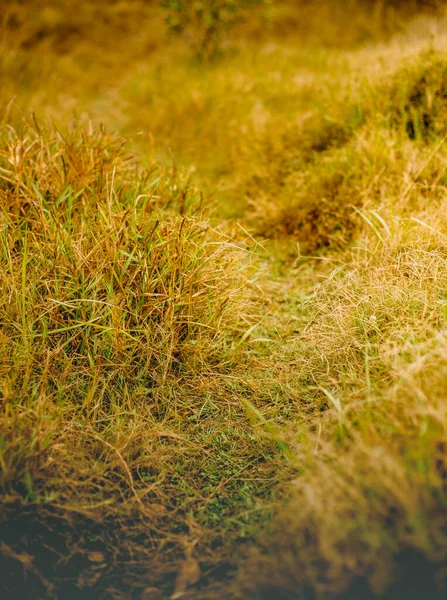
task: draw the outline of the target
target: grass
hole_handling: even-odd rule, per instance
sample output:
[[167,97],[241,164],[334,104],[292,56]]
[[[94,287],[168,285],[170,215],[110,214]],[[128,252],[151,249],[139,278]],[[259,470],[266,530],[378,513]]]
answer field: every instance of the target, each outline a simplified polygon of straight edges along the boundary
[[[155,166],[141,172],[137,161],[122,150],[122,142],[101,131],[96,133],[47,131],[36,125],[24,124],[24,135],[5,126],[2,153],[2,315],[2,475],[1,479],[6,517],[21,505],[42,515],[67,512],[113,521],[135,542],[133,535],[157,538],[141,551],[152,555],[171,540],[183,539],[191,527],[196,528],[197,544],[207,528],[221,524],[229,509],[246,508],[247,498],[266,493],[266,474],[272,468],[261,463],[270,449],[244,429],[245,417],[241,406],[222,382],[231,365],[231,347],[236,351],[254,315],[255,304],[247,298],[249,259],[226,235],[212,229],[202,216],[186,214],[188,201],[183,193],[176,209],[173,190],[182,183],[161,173]],[[255,450],[246,464],[243,440]],[[157,581],[169,566],[164,559]]]
[[32,1],[11,4],[2,18],[0,117],[0,457],[2,589],[5,597],[205,598],[331,597],[344,591],[361,576],[378,595],[394,580],[400,557],[409,551],[441,567],[446,562],[446,286],[447,221],[445,216],[447,43],[442,13],[396,8],[396,3],[348,4],[354,18],[346,27],[346,5],[314,3],[298,11],[294,2],[275,2],[267,23],[256,8],[227,35],[218,60],[195,61],[188,39],[166,35],[163,12],[155,2],[83,3],[69,20],[64,3],[49,3],[43,11]]

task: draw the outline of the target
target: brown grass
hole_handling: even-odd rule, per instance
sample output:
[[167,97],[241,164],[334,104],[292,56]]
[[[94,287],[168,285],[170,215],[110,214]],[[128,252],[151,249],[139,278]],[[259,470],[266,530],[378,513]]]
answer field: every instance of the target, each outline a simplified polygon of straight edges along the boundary
[[346,589],[356,577],[365,577],[378,592],[394,578],[393,564],[409,549],[442,566],[446,559],[446,268],[447,223],[444,212],[446,185],[446,43],[442,18],[425,12],[412,21],[391,2],[308,3],[298,11],[296,3],[277,1],[268,22],[243,19],[223,40],[219,59],[198,65],[187,37],[165,37],[164,14],[155,3],[128,2],[84,4],[67,20],[67,4],[11,3],[4,14],[1,34],[0,237],[0,550],[6,597],[73,597],[138,598],[297,598],[304,589],[323,598]]

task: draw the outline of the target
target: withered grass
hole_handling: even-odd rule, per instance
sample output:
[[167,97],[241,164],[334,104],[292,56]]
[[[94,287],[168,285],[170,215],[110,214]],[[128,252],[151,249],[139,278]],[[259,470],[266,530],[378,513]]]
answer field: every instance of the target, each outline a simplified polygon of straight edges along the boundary
[[447,297],[446,128],[447,104],[447,42],[443,13],[403,14],[392,2],[350,3],[350,23],[339,4],[316,3],[298,12],[294,3],[278,1],[270,23],[256,17],[235,27],[217,62],[196,63],[186,40],[166,37],[162,12],[155,2],[83,3],[70,20],[64,3],[49,3],[44,12],[33,2],[11,4],[3,16],[1,35],[0,246],[0,468],[3,591],[9,597],[59,598],[90,593],[94,598],[263,598],[269,589],[278,597],[297,598],[304,588],[322,598],[345,590],[356,576],[365,576],[374,591],[383,591],[395,576],[394,562],[409,549],[442,566],[447,550]]

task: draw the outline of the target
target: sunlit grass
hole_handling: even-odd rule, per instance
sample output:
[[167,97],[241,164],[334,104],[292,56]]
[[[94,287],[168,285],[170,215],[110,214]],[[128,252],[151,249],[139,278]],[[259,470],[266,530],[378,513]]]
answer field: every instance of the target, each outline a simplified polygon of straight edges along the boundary
[[257,18],[239,23],[224,40],[217,59],[199,62],[187,37],[166,37],[163,14],[157,4],[134,2],[83,5],[68,28],[62,3],[40,12],[32,1],[27,9],[13,2],[3,17],[0,167],[0,471],[2,542],[0,548],[9,577],[5,590],[12,597],[21,597],[24,572],[42,598],[89,591],[109,597],[261,598],[269,589],[290,598],[307,588],[323,595],[343,590],[355,576],[366,576],[377,591],[393,579],[393,560],[409,548],[436,562],[445,561],[446,446],[446,218],[444,212],[446,185],[447,46],[442,21],[427,14],[408,24],[393,3],[376,3],[374,10],[349,3],[354,16],[348,25],[340,4],[317,3],[298,12],[292,2],[278,2],[268,23]]

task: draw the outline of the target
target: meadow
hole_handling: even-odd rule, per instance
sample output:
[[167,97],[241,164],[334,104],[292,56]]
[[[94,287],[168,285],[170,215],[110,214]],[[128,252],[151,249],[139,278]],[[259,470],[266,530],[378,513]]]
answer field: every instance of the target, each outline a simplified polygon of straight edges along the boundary
[[0,596],[17,599],[111,599],[260,600],[401,598],[443,598],[447,587],[447,18],[442,3],[344,0],[234,2],[211,0],[200,5],[222,7],[205,15],[197,3],[126,0],[115,1],[11,0],[0,15]]

